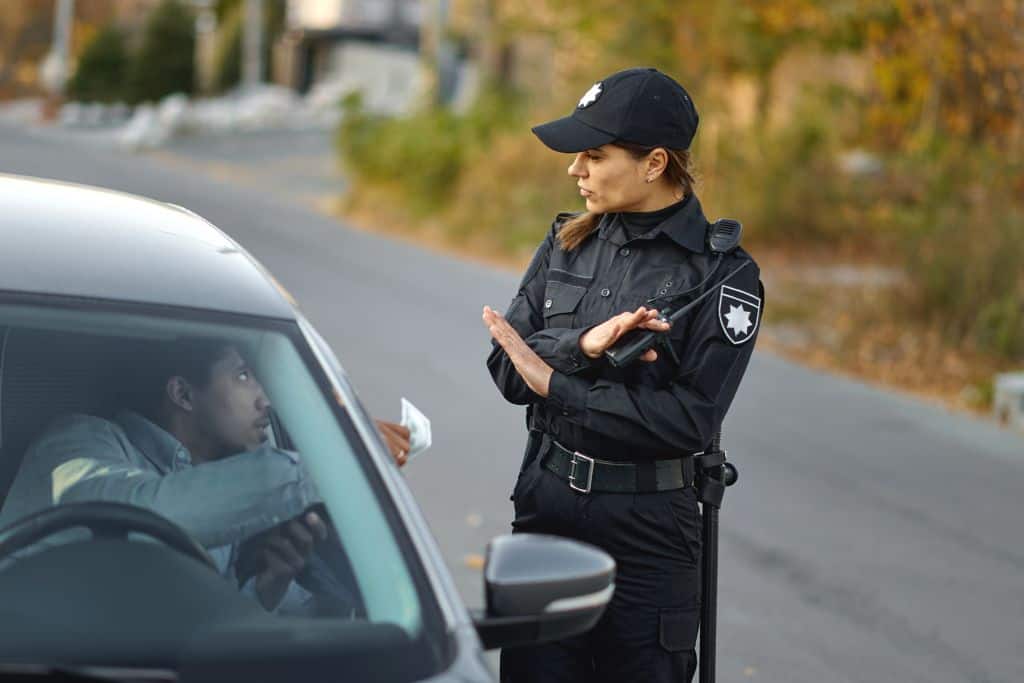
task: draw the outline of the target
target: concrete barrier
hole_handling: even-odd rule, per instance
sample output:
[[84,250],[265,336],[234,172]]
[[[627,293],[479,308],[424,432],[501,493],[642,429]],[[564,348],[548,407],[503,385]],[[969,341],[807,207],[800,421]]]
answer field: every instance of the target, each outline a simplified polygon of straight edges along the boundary
[[1024,433],[1024,372],[1000,374],[995,378],[995,387],[993,407],[995,417],[1003,425]]

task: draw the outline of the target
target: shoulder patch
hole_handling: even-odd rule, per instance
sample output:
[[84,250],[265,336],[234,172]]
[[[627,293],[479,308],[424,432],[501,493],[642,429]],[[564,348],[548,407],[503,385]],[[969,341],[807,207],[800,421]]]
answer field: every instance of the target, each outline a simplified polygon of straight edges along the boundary
[[724,334],[733,345],[740,345],[752,338],[758,327],[761,315],[762,301],[760,297],[727,285],[723,285],[720,290],[718,312],[719,321]]

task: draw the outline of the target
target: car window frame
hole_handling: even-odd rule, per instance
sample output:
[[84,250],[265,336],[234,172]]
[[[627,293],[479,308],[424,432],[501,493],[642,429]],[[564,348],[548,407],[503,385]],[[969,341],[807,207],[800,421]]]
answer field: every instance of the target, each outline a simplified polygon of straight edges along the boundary
[[[396,488],[396,479],[384,475],[388,468],[394,469],[394,477],[399,476],[376,429],[367,429],[373,423],[332,351],[326,358],[321,345],[327,345],[298,310],[292,319],[165,304],[41,293],[0,290],[0,305],[5,305],[142,316],[242,327],[282,334],[294,347],[350,444],[359,466],[375,497],[383,502],[380,507],[405,561],[420,603],[423,627],[414,643],[428,646],[436,666],[435,675],[449,668],[455,657],[453,594],[445,591],[451,580],[441,580],[436,563],[440,558],[439,553],[431,553],[422,535],[430,533],[418,509],[410,516],[408,488],[402,482]],[[351,409],[351,414],[338,400],[338,389]],[[338,365],[338,373],[328,363],[327,358]]]

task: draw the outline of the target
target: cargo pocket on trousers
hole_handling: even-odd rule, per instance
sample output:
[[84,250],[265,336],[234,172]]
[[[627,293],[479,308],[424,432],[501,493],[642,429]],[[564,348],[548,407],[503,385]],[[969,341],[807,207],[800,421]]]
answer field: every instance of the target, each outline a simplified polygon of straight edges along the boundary
[[699,608],[695,606],[686,608],[668,608],[659,610],[659,643],[666,651],[674,653],[689,651],[695,648],[699,625]]

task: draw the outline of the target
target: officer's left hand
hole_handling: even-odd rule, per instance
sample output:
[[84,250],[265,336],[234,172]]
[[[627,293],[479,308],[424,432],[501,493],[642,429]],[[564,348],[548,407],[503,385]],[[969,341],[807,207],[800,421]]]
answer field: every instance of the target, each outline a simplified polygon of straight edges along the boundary
[[502,315],[485,305],[482,317],[492,336],[503,348],[519,374],[532,391],[542,397],[548,397],[550,380],[554,370],[529,347],[523,339],[505,319]]
[[[658,318],[659,313],[658,309],[649,309],[642,306],[634,311],[627,311],[617,315],[585,332],[579,339],[579,345],[583,354],[592,359],[597,359],[608,349],[612,347],[623,335],[634,329],[646,329],[658,332],[667,332],[671,325]],[[657,352],[653,349],[647,349],[638,359],[642,361],[651,362],[657,359]]]

